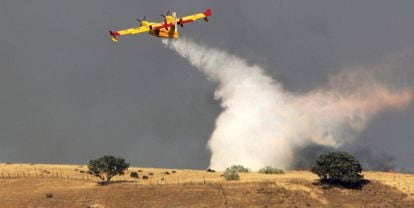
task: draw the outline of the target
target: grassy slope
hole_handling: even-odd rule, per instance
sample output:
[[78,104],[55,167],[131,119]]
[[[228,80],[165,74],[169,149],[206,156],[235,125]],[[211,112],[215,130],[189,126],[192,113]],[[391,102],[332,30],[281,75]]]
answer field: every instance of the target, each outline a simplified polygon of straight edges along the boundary
[[[128,173],[124,176],[114,178],[114,183],[108,186],[97,186],[95,178],[79,171],[85,171],[87,166],[71,165],[11,164],[0,164],[0,207],[87,207],[92,205],[97,207],[101,205],[105,207],[172,207],[238,207],[243,206],[258,207],[271,206],[284,207],[310,207],[365,207],[369,205],[377,207],[414,207],[414,175],[406,174],[375,172],[364,172],[365,178],[372,181],[361,190],[347,190],[336,188],[325,189],[312,183],[318,178],[306,171],[290,171],[285,174],[277,175],[267,175],[255,173],[240,174],[242,180],[235,182],[225,182],[220,173],[208,173],[204,171],[186,170],[176,170],[174,174],[172,169],[132,168],[128,171],[136,171],[141,170],[140,177],[147,175],[150,179],[146,180],[130,178]],[[46,193],[53,193],[53,198],[46,198]]]

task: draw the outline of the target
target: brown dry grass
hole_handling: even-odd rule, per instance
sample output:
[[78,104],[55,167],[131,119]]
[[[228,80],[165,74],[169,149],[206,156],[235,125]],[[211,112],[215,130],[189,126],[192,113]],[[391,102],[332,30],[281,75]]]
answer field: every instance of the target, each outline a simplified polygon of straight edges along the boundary
[[[289,171],[285,174],[275,175],[268,175],[256,173],[240,173],[240,181],[232,182],[225,181],[220,172],[208,173],[204,171],[168,169],[140,168],[134,167],[129,169],[126,175],[114,177],[114,183],[107,186],[98,186],[95,178],[79,171],[87,171],[87,167],[79,165],[10,164],[0,164],[0,199],[0,207],[141,207],[296,207],[414,207],[414,174],[409,174],[374,172],[364,172],[365,178],[372,181],[360,190],[348,190],[337,188],[331,188],[327,189],[321,186],[314,185],[317,177],[307,171]],[[129,177],[129,171],[139,171],[140,180]],[[53,198],[47,198],[46,193],[53,193]],[[141,179],[143,175],[149,176],[148,180]]]

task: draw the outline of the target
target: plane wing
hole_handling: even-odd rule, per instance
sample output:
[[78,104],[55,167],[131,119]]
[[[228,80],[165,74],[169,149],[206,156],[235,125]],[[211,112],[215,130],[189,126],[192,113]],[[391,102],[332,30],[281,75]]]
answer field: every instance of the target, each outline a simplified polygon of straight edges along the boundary
[[208,21],[208,17],[212,15],[211,9],[209,8],[204,12],[182,17],[181,18],[177,18],[177,24],[181,26],[182,26],[187,23],[193,22],[200,19],[205,19],[203,20]]
[[110,31],[109,32],[112,37],[112,41],[116,42],[118,41],[117,38],[119,36],[134,34],[136,34],[150,31],[150,29],[149,27],[145,27],[141,26],[142,27],[133,28],[129,28],[124,30],[114,31],[116,32]]

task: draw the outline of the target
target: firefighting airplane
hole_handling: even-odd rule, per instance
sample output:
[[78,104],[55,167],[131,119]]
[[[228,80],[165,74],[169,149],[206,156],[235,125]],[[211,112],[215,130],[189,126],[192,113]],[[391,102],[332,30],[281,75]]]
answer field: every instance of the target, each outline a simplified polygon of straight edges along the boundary
[[164,18],[164,22],[156,23],[158,22],[152,22],[146,21],[145,15],[142,20],[138,19],[136,20],[140,23],[140,27],[131,28],[123,30],[115,31],[108,31],[111,37],[113,42],[117,42],[118,41],[117,37],[125,35],[132,35],[147,32],[151,35],[158,37],[167,38],[178,38],[179,34],[177,29],[177,25],[180,25],[182,27],[186,24],[200,19],[204,19],[208,23],[208,17],[212,15],[211,9],[209,8],[202,13],[199,13],[179,18],[178,19],[175,12],[170,13],[169,10],[166,15],[160,15]]

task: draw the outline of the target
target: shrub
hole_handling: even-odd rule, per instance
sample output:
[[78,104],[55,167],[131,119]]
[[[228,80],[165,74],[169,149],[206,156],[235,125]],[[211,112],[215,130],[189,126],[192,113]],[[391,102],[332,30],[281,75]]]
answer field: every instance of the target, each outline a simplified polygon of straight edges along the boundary
[[90,160],[88,167],[89,171],[95,176],[101,179],[103,183],[101,184],[106,184],[110,181],[113,176],[118,175],[123,175],[125,170],[129,168],[129,163],[126,163],[124,158],[117,158],[113,156],[106,155],[102,157],[94,160]]
[[135,178],[139,178],[138,172],[133,171],[130,173],[130,177]]
[[149,177],[145,175],[141,178],[145,180],[148,179],[149,179]]
[[245,166],[239,165],[233,165],[229,168],[232,169],[240,173],[245,173],[250,172],[250,169],[243,167]]
[[311,171],[319,176],[321,182],[331,184],[338,184],[348,186],[358,186],[363,181],[363,177],[361,174],[362,168],[359,162],[350,154],[346,152],[330,152],[319,156],[312,167]]
[[46,193],[46,198],[53,198],[53,193]]
[[215,170],[209,168],[205,171],[210,172],[215,172]]
[[240,176],[239,178],[238,171],[235,169],[231,168],[227,168],[224,172],[223,175],[226,180],[239,180]]
[[274,168],[270,166],[267,166],[259,170],[259,173],[268,174],[283,174],[284,172],[283,170],[276,168]]

